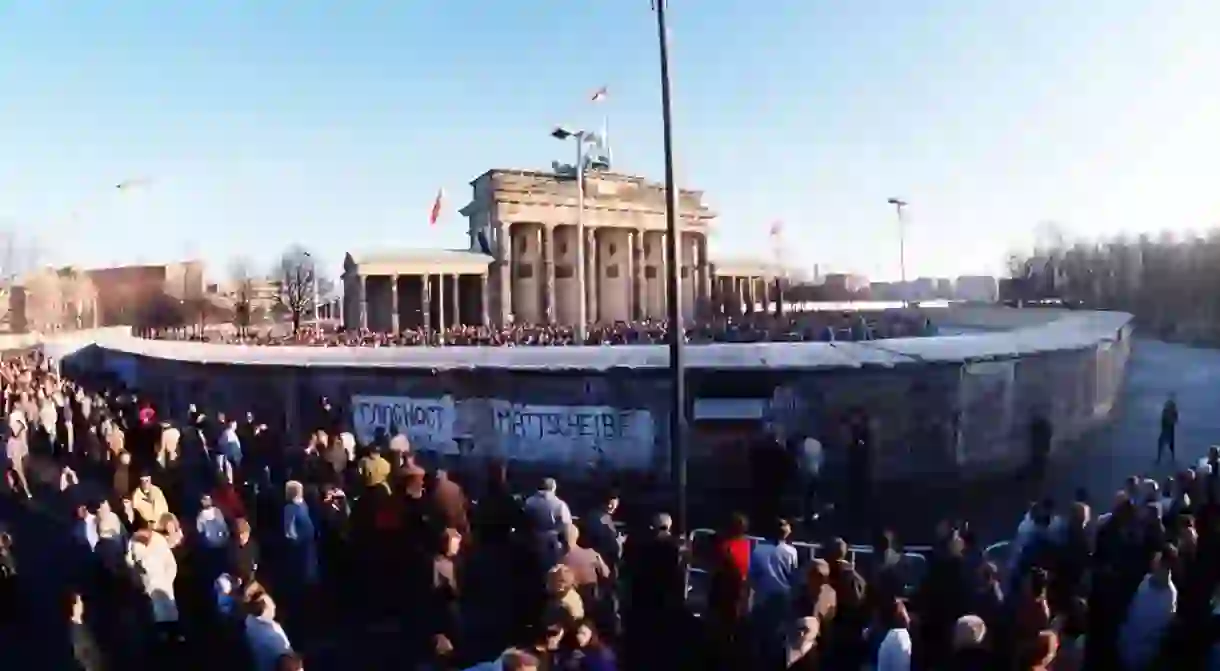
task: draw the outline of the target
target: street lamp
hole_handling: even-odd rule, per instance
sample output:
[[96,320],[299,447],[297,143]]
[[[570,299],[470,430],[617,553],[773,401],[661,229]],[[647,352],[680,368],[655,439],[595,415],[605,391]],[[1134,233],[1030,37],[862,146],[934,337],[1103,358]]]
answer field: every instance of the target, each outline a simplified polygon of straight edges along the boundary
[[685,334],[681,308],[678,209],[678,191],[675,183],[668,42],[668,36],[665,18],[666,0],[654,0],[653,6],[656,16],[660,67],[664,165],[666,197],[666,281],[668,298],[669,342],[669,370],[672,381],[670,428],[671,458],[671,474],[677,497],[675,516],[679,533],[688,533],[687,496],[687,415],[684,367],[684,354]]
[[577,242],[576,247],[576,273],[578,288],[577,340],[581,345],[586,344],[587,308],[585,255],[584,251],[585,239],[584,212],[584,175],[586,167],[585,144],[596,140],[596,135],[582,130],[571,130],[558,125],[551,131],[551,136],[561,141],[574,140],[576,147],[576,160],[574,166],[577,196],[576,211]]
[[907,283],[905,261],[905,226],[904,209],[909,204],[905,201],[895,197],[890,197],[887,202],[895,207],[897,218],[899,231],[900,261],[900,275],[904,308],[908,302],[907,297],[909,293]]

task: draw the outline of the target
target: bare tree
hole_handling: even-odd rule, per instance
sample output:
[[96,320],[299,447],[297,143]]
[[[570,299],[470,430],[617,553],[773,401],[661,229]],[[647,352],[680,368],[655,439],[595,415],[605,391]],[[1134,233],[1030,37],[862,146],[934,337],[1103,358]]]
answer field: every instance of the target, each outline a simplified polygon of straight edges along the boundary
[[233,308],[235,325],[242,336],[246,335],[253,319],[254,281],[253,265],[247,258],[237,258],[232,264],[230,271],[232,281],[234,285],[234,303]]
[[290,316],[294,333],[298,333],[303,320],[315,314],[317,296],[326,295],[331,289],[330,282],[318,273],[318,264],[316,255],[300,245],[293,245],[283,253],[273,274],[278,284],[277,304]]
[[7,289],[18,281],[30,271],[38,267],[41,255],[39,247],[34,240],[25,240],[7,225],[12,223],[0,221],[0,285]]
[[1114,309],[1132,312],[1141,328],[1163,337],[1208,344],[1220,344],[1220,228],[1199,234],[1143,234],[1137,238],[1117,237],[1099,242],[1063,240],[1055,246],[1043,239],[1039,249],[1013,256],[1009,269],[1014,278],[1027,277],[1037,287],[1054,286],[1057,297],[1095,309]]

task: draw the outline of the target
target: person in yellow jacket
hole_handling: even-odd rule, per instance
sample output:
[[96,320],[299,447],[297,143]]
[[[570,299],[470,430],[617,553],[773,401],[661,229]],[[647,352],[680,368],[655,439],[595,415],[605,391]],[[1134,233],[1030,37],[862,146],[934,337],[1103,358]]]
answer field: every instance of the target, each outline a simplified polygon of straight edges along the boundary
[[363,484],[367,487],[372,487],[383,485],[388,481],[391,471],[391,464],[376,451],[371,451],[368,455],[359,460],[358,469]]
[[134,511],[151,526],[157,525],[163,516],[170,513],[169,506],[161,488],[152,483],[151,475],[144,473],[140,475],[139,484],[132,494],[131,498]]

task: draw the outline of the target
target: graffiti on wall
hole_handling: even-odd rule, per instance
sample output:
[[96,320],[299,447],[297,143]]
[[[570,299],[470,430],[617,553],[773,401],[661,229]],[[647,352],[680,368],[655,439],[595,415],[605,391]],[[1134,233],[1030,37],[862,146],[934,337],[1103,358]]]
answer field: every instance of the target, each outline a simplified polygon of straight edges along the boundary
[[651,413],[643,410],[619,409],[606,406],[558,406],[517,404],[499,400],[488,400],[487,404],[493,418],[494,440],[503,456],[516,460],[536,462],[593,463],[608,462],[620,467],[647,468],[652,452],[654,429]]
[[454,432],[456,415],[454,399],[450,396],[439,398],[420,398],[354,395],[352,399],[351,408],[353,429],[359,441],[366,444],[372,442],[379,428],[388,434],[399,433],[406,435],[414,449],[447,454],[457,454]]
[[363,443],[371,442],[379,431],[405,433],[414,449],[447,454],[458,454],[458,439],[469,439],[477,452],[515,461],[546,462],[586,465],[607,463],[619,468],[647,468],[651,462],[655,432],[651,413],[637,409],[623,409],[606,406],[566,406],[522,404],[496,399],[466,399],[456,403],[452,396],[437,398],[419,398],[392,396],[353,395],[351,401],[352,422],[356,436]]

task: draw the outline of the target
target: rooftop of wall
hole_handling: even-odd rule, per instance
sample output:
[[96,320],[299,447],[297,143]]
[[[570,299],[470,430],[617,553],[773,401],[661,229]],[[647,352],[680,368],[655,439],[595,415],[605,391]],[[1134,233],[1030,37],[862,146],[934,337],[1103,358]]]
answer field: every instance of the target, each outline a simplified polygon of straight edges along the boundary
[[[1081,349],[1116,339],[1132,317],[1124,313],[1072,312],[1053,322],[1009,331],[931,338],[908,338],[865,342],[722,344],[694,345],[687,349],[687,364],[694,369],[748,370],[753,369],[842,369],[922,363],[947,363],[1010,358],[1053,351]],[[265,347],[146,340],[128,337],[108,337],[97,341],[105,349],[143,356],[200,363],[343,368],[353,367],[451,370],[494,368],[539,371],[634,369],[663,369],[668,363],[666,346],[572,347],[435,347],[365,348]]]
[[0,334],[0,350],[11,350],[39,346],[46,348],[51,355],[56,357],[61,356],[63,352],[71,352],[91,344],[115,340],[132,339],[131,326],[118,326],[72,331],[67,331],[51,334],[30,333],[18,334]]

